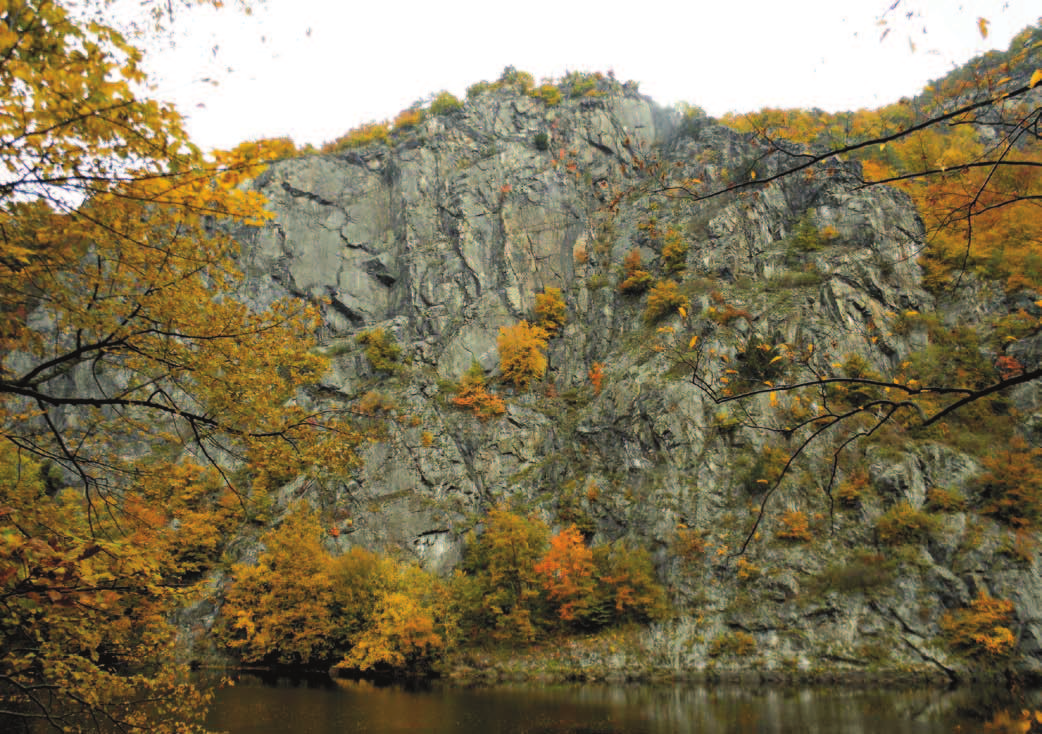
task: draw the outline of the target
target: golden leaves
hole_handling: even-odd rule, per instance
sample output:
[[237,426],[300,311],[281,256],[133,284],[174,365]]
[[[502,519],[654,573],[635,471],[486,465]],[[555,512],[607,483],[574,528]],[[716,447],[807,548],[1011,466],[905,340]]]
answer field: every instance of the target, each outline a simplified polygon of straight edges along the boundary
[[1029,88],[1033,88],[1042,82],[1042,68],[1035,70],[1032,75],[1029,82]]
[[501,327],[497,340],[497,345],[500,355],[500,366],[504,379],[512,382],[519,388],[525,389],[531,380],[541,378],[546,371],[547,361],[544,353],[549,335],[546,330],[538,326],[533,326],[523,320],[517,324],[509,327]]

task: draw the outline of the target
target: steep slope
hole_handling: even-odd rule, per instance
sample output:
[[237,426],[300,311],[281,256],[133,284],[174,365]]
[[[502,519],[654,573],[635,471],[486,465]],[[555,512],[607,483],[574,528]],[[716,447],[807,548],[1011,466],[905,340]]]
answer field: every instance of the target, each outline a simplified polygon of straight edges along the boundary
[[[960,506],[929,514],[931,527],[894,541],[879,524],[898,509],[921,512],[935,486],[968,492],[981,467],[973,454],[930,436],[861,443],[842,457],[838,479],[861,487],[846,503],[829,494],[831,447],[822,441],[771,496],[756,535],[743,555],[735,557],[755,522],[765,490],[794,449],[785,421],[799,420],[800,402],[771,394],[722,407],[711,400],[698,379],[762,384],[782,367],[760,355],[789,353],[887,375],[932,339],[917,315],[937,312],[938,320],[987,317],[988,308],[962,301],[939,306],[923,287],[916,258],[925,245],[921,220],[904,193],[885,187],[858,189],[860,164],[836,160],[808,175],[787,177],[758,190],[696,203],[670,185],[693,178],[710,187],[775,173],[780,163],[752,140],[698,115],[662,111],[632,88],[601,79],[594,93],[550,106],[507,85],[475,96],[460,109],[426,119],[390,144],[303,157],[274,166],[255,183],[278,216],[267,227],[241,231],[248,298],[263,304],[288,293],[326,302],[322,348],[336,367],[309,399],[357,405],[360,421],[383,427],[365,453],[365,466],[335,483],[290,482],[278,495],[278,509],[305,497],[331,520],[334,546],[404,550],[441,573],[461,562],[465,534],[498,502],[533,510],[557,528],[575,522],[596,545],[628,541],[653,551],[658,572],[672,592],[679,617],[648,631],[641,654],[616,664],[698,670],[713,666],[785,671],[909,669],[931,674],[954,673],[970,665],[941,642],[944,613],[966,607],[983,591],[1015,602],[1020,668],[1038,671],[1042,662],[1042,591],[1035,545],[1013,548],[1008,532]],[[500,381],[499,329],[535,319],[536,295],[558,287],[568,313],[547,347],[548,371],[524,390]],[[503,415],[484,419],[452,403],[457,383],[475,361],[507,406]],[[648,284],[674,281],[677,298],[658,310],[638,288],[620,289],[620,282],[642,271]],[[375,367],[356,337],[379,330],[394,339],[402,355]],[[726,643],[738,633],[751,636],[756,648],[732,656]],[[1038,410],[1027,391],[1017,406],[1025,416]],[[695,336],[703,359],[693,371],[690,346]],[[596,363],[603,364],[603,383],[590,381]],[[981,299],[998,309],[1003,295]]]

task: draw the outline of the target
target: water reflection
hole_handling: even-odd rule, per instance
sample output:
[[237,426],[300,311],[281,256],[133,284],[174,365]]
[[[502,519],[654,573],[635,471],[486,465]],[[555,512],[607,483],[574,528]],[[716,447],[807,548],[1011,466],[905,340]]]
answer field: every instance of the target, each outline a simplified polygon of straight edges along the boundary
[[845,689],[717,688],[686,686],[527,686],[462,689],[436,684],[407,687],[346,680],[240,677],[234,686],[219,690],[208,723],[213,728],[236,734],[349,734],[354,732],[456,734],[474,732],[484,734],[665,734],[936,734],[979,730],[984,702],[996,703],[996,692],[961,690],[870,691]]

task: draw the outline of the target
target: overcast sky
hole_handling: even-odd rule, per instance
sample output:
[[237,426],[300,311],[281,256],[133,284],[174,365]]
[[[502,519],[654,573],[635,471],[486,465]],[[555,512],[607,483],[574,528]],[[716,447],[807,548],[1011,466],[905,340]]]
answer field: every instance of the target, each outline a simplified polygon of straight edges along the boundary
[[[764,107],[819,107],[830,111],[878,106],[915,93],[927,82],[989,48],[1006,48],[1014,33],[1039,20],[1039,0],[901,0],[891,12],[894,0],[597,0],[529,0],[515,3],[490,0],[400,0],[387,2],[339,0],[267,0],[249,18],[233,10],[191,12],[177,21],[174,47],[152,52],[150,59],[161,98],[178,102],[196,142],[205,148],[228,147],[246,139],[287,135],[299,143],[322,143],[365,121],[387,119],[416,101],[444,88],[462,97],[467,86],[482,79],[495,80],[508,64],[537,77],[558,77],[569,71],[614,71],[618,79],[640,81],[640,90],[665,106],[682,101],[701,106],[711,115]],[[990,20],[987,40],[978,33],[978,16]]]

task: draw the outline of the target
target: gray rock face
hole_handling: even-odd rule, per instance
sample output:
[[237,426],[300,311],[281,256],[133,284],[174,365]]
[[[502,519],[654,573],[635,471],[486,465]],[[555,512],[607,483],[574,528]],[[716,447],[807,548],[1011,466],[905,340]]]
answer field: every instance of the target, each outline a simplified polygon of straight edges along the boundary
[[[648,646],[669,666],[705,668],[708,640],[725,630],[752,633],[764,669],[922,665],[939,671],[960,668],[937,640],[942,613],[974,598],[973,575],[993,593],[1017,602],[1023,665],[1042,667],[1042,599],[1036,551],[1026,563],[997,554],[1000,531],[986,526],[976,547],[965,547],[966,515],[946,516],[948,535],[879,576],[864,577],[892,551],[875,545],[873,521],[899,500],[921,508],[933,486],[962,486],[975,475],[977,464],[953,449],[927,443],[893,455],[867,453],[873,496],[854,508],[831,508],[818,473],[800,472],[767,504],[764,531],[744,557],[756,573],[733,560],[759,500],[750,467],[770,434],[741,427],[768,415],[767,397],[725,410],[714,404],[656,344],[697,334],[718,353],[739,361],[747,344],[814,345],[826,363],[856,353],[884,374],[927,340],[924,331],[893,333],[886,327],[895,312],[936,310],[915,261],[924,237],[921,221],[905,195],[887,188],[855,189],[859,164],[840,161],[742,193],[696,202],[667,188],[670,181],[698,178],[705,191],[780,170],[751,140],[704,119],[683,119],[626,89],[600,97],[568,100],[556,107],[506,91],[488,92],[449,115],[428,119],[399,144],[300,158],[274,166],[255,182],[278,216],[265,228],[241,231],[247,297],[261,304],[288,293],[326,302],[322,341],[335,366],[313,399],[353,402],[368,390],[380,391],[417,424],[400,421],[365,452],[365,466],[331,487],[283,491],[281,503],[305,494],[339,523],[338,544],[408,551],[430,568],[445,572],[460,561],[464,533],[493,503],[517,501],[536,507],[555,528],[580,519],[598,544],[628,539],[652,549],[664,581],[691,617],[648,631]],[[548,375],[523,393],[496,382],[498,329],[532,317],[536,294],[549,286],[562,289],[568,320],[550,343]],[[654,278],[672,278],[690,301],[686,318],[676,313],[649,327],[643,316],[646,298],[618,292],[621,262],[635,248]],[[476,360],[509,406],[504,416],[483,421],[451,404],[450,387]],[[409,362],[391,376],[373,372],[351,337],[376,326],[395,336]],[[789,508],[817,514],[813,543],[795,544],[774,538],[776,516]],[[679,523],[702,533],[712,550],[694,564],[678,560],[674,543]],[[689,245],[683,270],[668,272],[660,234],[671,228]],[[604,363],[604,390],[596,394],[587,375],[594,362]],[[797,240],[802,222],[825,234],[813,247]],[[724,327],[714,317],[725,305],[740,314]],[[1017,396],[1024,414],[1037,409],[1033,393]]]

